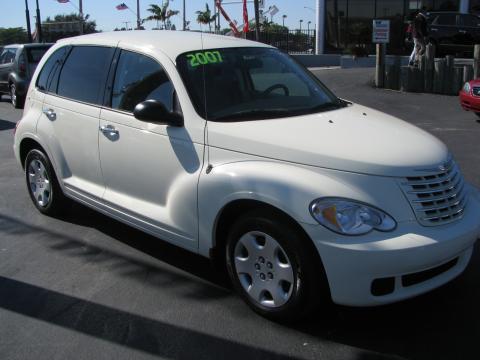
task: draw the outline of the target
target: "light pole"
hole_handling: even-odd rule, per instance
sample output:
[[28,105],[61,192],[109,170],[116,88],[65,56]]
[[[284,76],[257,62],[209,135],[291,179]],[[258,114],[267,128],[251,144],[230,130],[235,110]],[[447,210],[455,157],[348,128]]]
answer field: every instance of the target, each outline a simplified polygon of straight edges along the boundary
[[307,24],[307,31],[309,34],[310,28],[311,21],[308,21]]
[[300,26],[300,33],[302,29],[302,27],[303,19],[302,18],[299,22]]
[[28,41],[30,43],[32,43],[32,36],[31,31],[30,18],[28,5],[28,1],[26,0],[25,0],[25,4],[26,10],[25,9],[26,15],[26,17]]
[[287,18],[287,15],[283,14],[285,15],[282,15],[282,26],[285,27],[285,18]]

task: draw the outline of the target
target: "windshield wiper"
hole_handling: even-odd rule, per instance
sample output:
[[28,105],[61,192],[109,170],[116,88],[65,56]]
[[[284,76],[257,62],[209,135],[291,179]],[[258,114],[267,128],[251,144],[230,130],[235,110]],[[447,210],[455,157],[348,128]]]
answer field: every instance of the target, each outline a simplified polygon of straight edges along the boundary
[[291,111],[278,109],[279,110],[250,110],[242,111],[225,115],[219,116],[210,120],[217,121],[226,121],[247,120],[257,120],[267,118],[272,118],[278,116],[285,116],[291,113]]
[[346,103],[340,100],[340,101],[331,102],[327,102],[313,107],[309,109],[309,111],[314,112],[318,112],[336,109],[347,106],[346,105]]

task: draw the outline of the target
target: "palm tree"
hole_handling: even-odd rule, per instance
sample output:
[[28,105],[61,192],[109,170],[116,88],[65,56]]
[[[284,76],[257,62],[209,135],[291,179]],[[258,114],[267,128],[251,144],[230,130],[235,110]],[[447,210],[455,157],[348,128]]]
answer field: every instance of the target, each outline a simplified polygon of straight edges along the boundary
[[153,14],[145,19],[145,20],[149,21],[153,20],[158,21],[156,22],[161,21],[163,24],[163,28],[167,30],[167,20],[176,15],[180,12],[176,10],[172,10],[168,9],[169,5],[169,0],[166,0],[164,3],[162,0],[162,6],[159,6],[155,4],[151,4],[149,9],[148,7],[147,11]]
[[206,2],[206,6],[205,11],[196,11],[197,17],[197,22],[201,24],[208,24],[209,28],[210,33],[211,31],[211,23],[215,21],[216,19],[216,14],[212,15],[211,11],[207,3]]

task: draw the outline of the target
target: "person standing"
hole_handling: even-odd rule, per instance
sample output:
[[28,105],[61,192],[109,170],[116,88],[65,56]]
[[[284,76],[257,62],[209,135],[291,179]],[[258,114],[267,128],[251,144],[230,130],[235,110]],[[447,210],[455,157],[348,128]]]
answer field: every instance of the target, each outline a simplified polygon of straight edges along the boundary
[[425,14],[423,10],[418,12],[414,19],[412,26],[412,34],[414,42],[414,48],[410,57],[409,65],[414,66],[418,66],[419,61],[421,56],[425,53],[426,45],[426,41],[428,34],[427,19]]

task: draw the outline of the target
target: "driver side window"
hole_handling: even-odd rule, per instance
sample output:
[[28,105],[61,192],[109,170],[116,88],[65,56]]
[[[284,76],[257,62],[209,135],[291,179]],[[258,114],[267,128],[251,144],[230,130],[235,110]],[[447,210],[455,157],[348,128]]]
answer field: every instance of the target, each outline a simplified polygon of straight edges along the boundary
[[132,112],[137,104],[150,99],[157,100],[163,103],[169,111],[173,111],[174,105],[174,87],[162,66],[158,62],[147,56],[129,51],[122,50],[119,59],[115,75],[111,102],[112,108],[128,112]]

